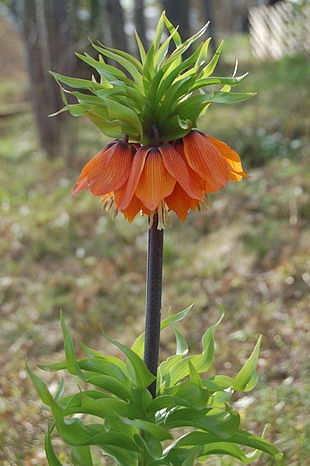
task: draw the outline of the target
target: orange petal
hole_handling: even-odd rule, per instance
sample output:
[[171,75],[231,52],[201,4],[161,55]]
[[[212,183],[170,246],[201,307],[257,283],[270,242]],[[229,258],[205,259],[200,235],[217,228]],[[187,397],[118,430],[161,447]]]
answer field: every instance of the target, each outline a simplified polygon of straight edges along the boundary
[[187,160],[192,169],[208,182],[215,190],[222,188],[226,185],[230,177],[231,168],[224,157],[220,153],[214,145],[200,133],[196,131],[191,131],[188,135],[183,138],[184,150]]
[[141,174],[143,170],[146,158],[151,148],[141,146],[143,147],[139,148],[134,156],[131,170],[130,175],[127,182],[120,191],[115,193],[115,198],[117,206],[122,211],[127,208],[129,204],[132,199],[140,178]]
[[131,148],[129,145],[123,142],[117,142],[112,146],[101,156],[93,159],[93,164],[90,165],[87,176],[88,177],[89,187],[93,194],[98,195],[102,195],[118,189],[125,184],[130,174],[133,158]]
[[102,157],[105,152],[109,149],[110,149],[113,144],[114,143],[110,144],[109,144],[91,159],[83,168],[81,172],[78,180],[76,184],[72,193],[72,197],[76,195],[81,191],[88,188],[88,173],[91,166],[94,162],[94,160],[100,157],[101,156]]
[[218,189],[213,183],[212,185],[209,183],[204,179],[190,167],[186,158],[184,150],[184,146],[182,140],[178,140],[175,145],[175,148],[181,156],[184,161],[185,162],[191,178],[193,182],[203,193],[210,192],[214,192],[218,191]]
[[141,201],[134,195],[129,205],[123,212],[124,217],[128,220],[129,223],[132,223],[137,214],[141,211],[147,215],[150,215],[150,211],[144,207]]
[[202,199],[202,191],[199,184],[195,183],[195,178],[192,179],[189,171],[188,166],[185,162],[182,157],[172,145],[168,144],[164,144],[159,147],[159,151],[161,152],[163,161],[165,166],[168,171],[176,180],[181,186],[186,193],[193,198],[200,200]]
[[244,177],[248,177],[248,175],[244,172],[239,155],[233,150],[225,143],[211,136],[207,135],[205,137],[209,139],[212,143],[219,151],[225,158],[233,170],[230,176],[230,180],[235,181],[240,181]]
[[85,189],[85,177],[87,178],[88,186],[94,195],[102,195],[118,189],[125,184],[129,176],[133,158],[131,148],[128,144],[121,142],[116,142],[109,147],[102,150],[86,164],[82,171],[76,186],[73,192],[76,194],[83,189]]
[[81,178],[81,174],[79,179],[75,186],[73,191],[72,192],[72,196],[76,196],[77,194],[83,190],[88,188],[88,183],[87,176],[86,176],[83,178]]
[[165,167],[160,151],[156,148],[152,148],[149,152],[139,181],[135,193],[137,197],[141,200],[145,207],[151,210],[155,210],[161,201],[173,191],[176,181],[170,174]]
[[195,210],[199,202],[199,201],[188,196],[187,194],[177,182],[171,195],[170,195],[164,199],[169,209],[174,211],[177,215],[180,220],[184,223],[187,217],[188,213],[190,209]]

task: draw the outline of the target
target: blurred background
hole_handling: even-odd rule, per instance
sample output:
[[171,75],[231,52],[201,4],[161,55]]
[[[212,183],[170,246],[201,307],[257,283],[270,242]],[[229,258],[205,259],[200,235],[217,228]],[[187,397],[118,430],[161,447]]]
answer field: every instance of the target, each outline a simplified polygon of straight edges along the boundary
[[[48,416],[25,372],[25,359],[31,366],[64,358],[58,311],[62,309],[76,342],[79,336],[88,345],[111,352],[115,351],[102,339],[100,325],[112,336],[128,344],[143,330],[145,297],[146,220],[140,217],[130,227],[121,217],[114,221],[102,213],[100,202],[85,192],[73,200],[71,192],[83,164],[106,144],[106,139],[87,121],[66,116],[47,117],[63,106],[58,89],[48,73],[50,69],[69,75],[90,78],[90,70],[78,63],[72,52],[90,50],[89,37],[137,54],[133,33],[136,28],[146,47],[152,40],[156,23],[163,8],[185,39],[210,19],[209,33],[213,38],[209,56],[223,37],[226,41],[216,75],[233,74],[236,58],[239,62],[239,74],[251,72],[237,91],[258,91],[258,97],[234,106],[212,105],[200,122],[201,129],[225,141],[238,151],[252,179],[228,186],[223,192],[210,197],[210,211],[199,216],[193,213],[183,226],[172,216],[171,227],[165,230],[164,315],[170,306],[176,312],[195,302],[194,311],[182,329],[193,351],[199,348],[203,329],[215,322],[219,313],[217,304],[222,303],[226,311],[225,319],[217,331],[216,359],[212,371],[234,375],[249,355],[259,334],[263,334],[259,365],[260,382],[253,392],[234,402],[241,412],[243,424],[260,436],[266,423],[270,424],[266,437],[285,453],[284,465],[310,465],[310,320],[309,309],[310,271],[310,214],[309,109],[310,89],[309,32],[310,6],[308,1],[192,0],[0,0],[0,408],[0,464],[4,466],[19,465],[46,465],[43,442]],[[163,332],[162,358],[174,350],[173,337]],[[59,375],[42,373],[52,392],[57,386]],[[64,464],[69,464],[61,443],[54,444]],[[221,463],[210,460],[210,465],[235,465],[233,461],[222,459]],[[260,458],[258,465],[270,465],[268,458]],[[66,383],[71,388],[75,383],[67,376]]]

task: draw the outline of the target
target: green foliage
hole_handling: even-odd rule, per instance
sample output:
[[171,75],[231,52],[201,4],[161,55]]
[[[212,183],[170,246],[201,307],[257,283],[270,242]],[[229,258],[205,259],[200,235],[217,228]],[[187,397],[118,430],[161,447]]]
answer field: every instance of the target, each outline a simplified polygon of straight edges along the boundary
[[[212,455],[227,455],[246,464],[254,462],[263,451],[277,460],[281,460],[282,455],[273,445],[241,428],[239,414],[229,403],[234,391],[248,391],[255,386],[257,379],[256,368],[260,338],[251,355],[235,378],[219,375],[203,377],[212,363],[214,352],[214,333],[223,316],[223,312],[218,322],[204,333],[202,340],[202,354],[187,356],[188,348],[184,338],[175,328],[176,344],[176,354],[160,364],[158,371],[157,395],[154,400],[147,389],[154,379],[141,358],[144,342],[144,334],[140,335],[131,349],[103,334],[106,338],[125,354],[126,361],[105,355],[82,345],[86,358],[80,359],[76,358],[72,339],[61,314],[61,325],[63,334],[66,358],[64,362],[40,367],[52,371],[66,369],[83,383],[87,382],[85,389],[80,388],[78,393],[67,396],[63,394],[64,384],[62,379],[57,393],[54,398],[42,380],[27,368],[29,374],[43,403],[50,408],[54,420],[46,435],[45,446],[47,459],[50,466],[57,466],[61,464],[54,451],[50,436],[55,428],[66,444],[71,447],[71,461],[74,466],[92,466],[94,453],[90,447],[95,446],[121,466],[158,465],[193,466],[196,461],[204,462]],[[187,316],[191,308],[169,317],[162,322],[162,329],[175,324]],[[251,451],[246,451],[241,447],[249,447]]]
[[[57,113],[67,110],[74,116],[86,115],[102,132],[111,137],[120,138],[126,133],[132,141],[148,143],[152,140],[152,124],[158,128],[161,141],[172,140],[186,135],[197,123],[198,116],[213,102],[226,104],[235,103],[252,97],[254,93],[230,93],[231,87],[240,83],[246,75],[239,77],[210,77],[215,68],[221,53],[222,43],[209,62],[207,56],[210,38],[200,44],[190,56],[183,61],[182,55],[201,38],[207,29],[208,24],[183,43],[177,31],[163,13],[159,21],[153,43],[147,54],[137,34],[136,35],[141,61],[125,52],[99,44],[91,44],[99,55],[97,60],[87,54],[83,55],[76,53],[77,57],[89,65],[100,76],[99,83],[93,75],[91,80],[66,77],[54,72],[51,73],[60,86],[65,107]],[[126,73],[105,63],[104,57],[116,61]],[[170,36],[160,45],[165,24]],[[76,98],[78,103],[67,103],[66,92]],[[171,55],[167,55],[171,40],[176,45]],[[214,90],[214,85],[221,85],[220,90]],[[74,90],[69,91],[62,86],[67,86]],[[212,90],[208,91],[210,85]]]

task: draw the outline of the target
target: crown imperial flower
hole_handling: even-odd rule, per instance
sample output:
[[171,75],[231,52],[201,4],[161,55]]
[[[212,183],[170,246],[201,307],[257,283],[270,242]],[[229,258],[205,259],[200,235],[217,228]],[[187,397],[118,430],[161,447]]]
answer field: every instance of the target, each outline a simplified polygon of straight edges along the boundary
[[[219,59],[222,43],[211,60],[207,62],[207,54],[210,38],[200,44],[192,54],[183,61],[182,56],[206,31],[208,24],[183,43],[178,32],[163,13],[159,21],[154,40],[150,50],[146,53],[137,34],[136,37],[140,53],[140,61],[127,53],[98,44],[92,45],[99,54],[98,61],[87,54],[77,56],[97,71],[100,77],[99,82],[93,77],[91,81],[63,76],[52,72],[59,84],[65,106],[61,111],[67,110],[74,116],[86,115],[104,134],[115,139],[88,162],[83,169],[73,191],[73,196],[87,188],[95,195],[101,197],[104,206],[116,215],[120,210],[130,223],[140,211],[151,217],[157,213],[159,218],[159,228],[162,228],[169,211],[174,211],[181,221],[185,221],[190,210],[205,210],[207,203],[207,194],[224,188],[228,181],[240,181],[245,175],[238,154],[223,142],[196,130],[198,117],[212,103],[233,103],[250,98],[254,93],[231,93],[231,88],[243,80],[246,75],[239,77],[217,77],[211,76]],[[120,64],[126,73],[105,63],[103,56],[114,60]],[[169,33],[168,38],[160,45],[165,24]],[[77,99],[77,103],[69,104],[66,97],[67,92]],[[168,50],[172,40],[176,49],[168,57]],[[220,85],[220,90],[208,92],[209,86]],[[68,85],[72,90],[64,89]]]

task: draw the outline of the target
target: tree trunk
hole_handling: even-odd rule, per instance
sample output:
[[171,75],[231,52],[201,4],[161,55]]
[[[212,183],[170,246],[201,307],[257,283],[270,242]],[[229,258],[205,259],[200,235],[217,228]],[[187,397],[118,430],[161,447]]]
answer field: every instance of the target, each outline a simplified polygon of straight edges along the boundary
[[210,44],[214,54],[218,46],[217,45],[215,29],[215,18],[213,8],[212,0],[203,0],[203,5],[205,17],[206,21],[210,21],[209,28],[208,26],[208,31],[212,39]]
[[99,0],[91,0],[91,10],[90,15],[91,13],[90,20],[90,24],[91,30],[97,27],[98,20],[100,16],[100,7]]
[[134,14],[135,26],[137,32],[139,36],[144,47],[147,48],[146,29],[144,11],[144,0],[135,0],[134,6],[135,8]]
[[[46,29],[46,55],[48,59],[47,69],[59,72],[58,73],[71,76],[74,62],[73,46],[69,32],[70,26],[68,22],[68,15],[66,9],[66,3],[62,0],[44,0],[44,17]],[[47,80],[46,85],[52,95],[54,107],[54,111],[56,111],[64,105],[59,91],[59,87],[51,76],[47,76]],[[57,117],[58,119],[63,120],[67,117],[67,114],[63,114]]]
[[189,19],[190,6],[189,5],[189,0],[163,0],[162,3],[165,10],[168,18],[172,23],[175,26],[179,25],[179,32],[183,40],[184,40],[190,37],[191,33]]
[[80,32],[79,28],[80,24],[78,17],[79,4],[79,0],[67,0],[67,8],[68,22],[71,40],[74,47],[75,47],[75,51],[77,46],[79,42]]
[[23,7],[23,13],[21,26],[25,43],[25,47],[32,99],[38,130],[40,145],[46,152],[48,156],[52,157],[56,154],[60,133],[60,126],[58,119],[48,118],[48,114],[55,112],[54,102],[50,90],[46,84],[47,76],[45,65],[43,61],[43,55],[42,42],[40,35],[38,16],[35,0],[24,0]]
[[120,0],[106,0],[106,7],[110,29],[112,43],[113,47],[124,51],[128,51],[127,39],[125,33],[125,26],[124,13],[121,5]]
[[91,36],[92,41],[98,40],[104,43],[106,42],[106,37],[105,33],[106,25],[106,18],[104,14],[103,15],[104,9],[104,2],[101,0],[91,0],[90,5],[90,24],[87,33],[84,37]]

